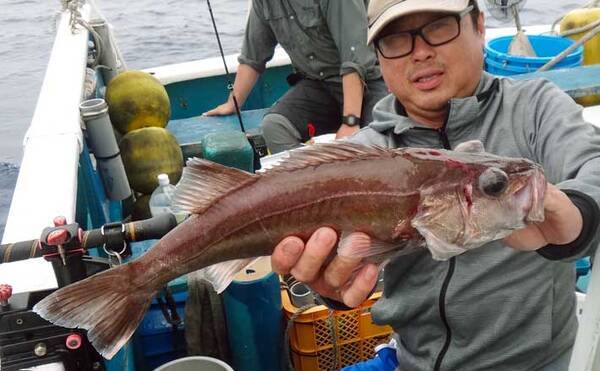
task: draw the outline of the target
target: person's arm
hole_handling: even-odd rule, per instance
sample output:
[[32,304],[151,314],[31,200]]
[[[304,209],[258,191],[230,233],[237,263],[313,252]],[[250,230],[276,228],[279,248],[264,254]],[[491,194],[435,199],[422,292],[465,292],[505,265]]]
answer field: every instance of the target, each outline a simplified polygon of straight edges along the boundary
[[544,257],[553,260],[573,260],[592,253],[600,239],[600,129],[588,123],[583,119],[582,110],[572,99],[551,83],[545,81],[527,103],[533,108],[532,125],[524,125],[524,136],[528,142],[528,146],[534,159],[543,165],[548,182],[557,186],[549,185],[544,202],[546,220],[542,223],[530,225],[525,229],[516,232],[505,240],[509,245],[522,250],[535,250]]
[[205,116],[222,115],[226,115],[235,113],[235,106],[233,100],[232,94],[235,94],[240,110],[256,82],[266,67],[266,63],[273,57],[275,47],[277,44],[277,40],[272,30],[267,22],[263,17],[261,3],[253,0],[249,14],[243,42],[242,50],[238,58],[239,64],[234,84],[233,91],[229,96],[226,102],[204,113]]
[[[357,72],[345,74],[342,79],[343,89],[343,116],[353,115],[360,118],[362,111],[362,105],[364,89],[362,80]],[[360,125],[350,126],[342,123],[336,134],[336,138],[342,138],[353,134],[360,129]]]
[[213,116],[234,114],[236,112],[233,98],[233,94],[236,97],[240,110],[247,98],[260,75],[257,71],[248,65],[240,64],[237,71],[232,92],[229,96],[226,102],[202,114],[205,116]]
[[[362,113],[362,107],[367,69],[375,63],[375,56],[372,48],[367,45],[367,19],[366,6],[364,0],[328,0],[323,10],[325,14],[329,30],[338,50],[340,58],[340,73],[343,85],[343,115],[353,115],[360,118]],[[342,124],[336,135],[338,138],[350,135],[358,131],[359,127],[352,127]]]

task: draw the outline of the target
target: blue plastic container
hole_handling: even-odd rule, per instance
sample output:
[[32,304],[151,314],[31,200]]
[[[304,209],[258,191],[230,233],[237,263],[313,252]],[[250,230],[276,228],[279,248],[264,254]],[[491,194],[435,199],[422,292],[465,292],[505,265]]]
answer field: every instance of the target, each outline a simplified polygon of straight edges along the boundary
[[[502,76],[507,76],[532,72],[536,71],[575,42],[570,39],[556,36],[544,35],[532,35],[528,37],[535,52],[538,57],[531,57],[515,56],[507,54],[509,46],[514,36],[505,36],[493,39],[488,42],[485,47],[485,68],[489,73]],[[580,46],[551,69],[566,68],[580,66],[583,60],[583,47]]]
[[577,278],[587,275],[591,268],[591,264],[590,259],[589,257],[585,257],[576,261],[576,272]]
[[[184,310],[187,297],[187,284],[186,275],[171,281],[168,285],[172,291],[179,317],[183,320],[177,331],[173,331],[172,325],[167,322],[158,304],[157,300],[153,299],[151,305],[134,334],[133,343],[136,371],[151,371],[163,364],[187,355],[184,328]],[[156,244],[158,240],[148,240],[131,244],[132,256],[125,261],[130,261],[142,255]]]
[[[187,355],[183,320],[175,332],[173,327],[165,318],[155,298],[153,300],[150,308],[140,324],[135,334],[133,341],[136,355],[136,364],[137,370],[146,371],[151,371],[163,364]],[[176,304],[177,312],[182,320],[184,317],[184,309],[187,296],[187,292],[173,293],[174,300]]]
[[270,273],[263,277],[252,281],[233,281],[223,294],[223,300],[227,321],[229,342],[232,358],[232,367],[237,371],[255,371],[282,370],[282,346],[283,340],[281,292],[279,278],[275,273]]

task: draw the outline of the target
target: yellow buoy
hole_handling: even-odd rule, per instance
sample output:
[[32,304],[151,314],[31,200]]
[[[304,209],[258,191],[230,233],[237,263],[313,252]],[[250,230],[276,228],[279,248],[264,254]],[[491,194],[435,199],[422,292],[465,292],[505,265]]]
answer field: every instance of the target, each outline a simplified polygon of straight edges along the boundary
[[[560,32],[561,34],[568,31],[586,26],[600,19],[600,8],[583,8],[579,9],[576,9],[568,13],[560,22]],[[600,64],[600,33],[584,44],[584,54],[583,65]],[[600,104],[600,95],[593,95],[576,99],[578,103],[587,106]],[[582,32],[567,36],[575,40],[580,40],[589,30]]]
[[106,98],[109,108],[109,113],[112,124],[120,133],[125,134],[131,131],[145,127],[166,127],[171,114],[169,98],[165,89],[161,83],[155,78],[149,74],[141,71],[130,70],[120,74],[111,80],[107,88],[106,94]]
[[157,176],[162,173],[167,173],[173,185],[177,183],[181,177],[183,166],[183,156],[180,147],[175,138],[167,129],[155,127],[148,127],[129,132],[121,140],[119,145],[123,162],[131,188],[140,193],[145,194],[150,194],[158,186],[157,181]]

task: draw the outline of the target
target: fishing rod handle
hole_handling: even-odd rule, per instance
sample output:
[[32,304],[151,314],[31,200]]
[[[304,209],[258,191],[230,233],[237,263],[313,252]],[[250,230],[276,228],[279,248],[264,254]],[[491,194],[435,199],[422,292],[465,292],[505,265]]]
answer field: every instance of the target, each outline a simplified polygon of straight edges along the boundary
[[105,227],[112,225],[119,225],[123,234],[123,239],[128,242],[143,241],[153,239],[160,239],[178,224],[174,215],[170,213],[164,213],[148,219],[123,224],[117,223],[109,223],[101,228],[88,231],[83,233],[82,240],[82,247],[87,248],[102,246],[107,242],[107,236],[105,232]]
[[[127,242],[143,241],[153,239],[159,239],[166,234],[172,229],[177,226],[177,221],[174,215],[169,213],[164,213],[149,219],[122,224],[118,223],[123,233],[123,240]],[[24,241],[0,245],[0,264],[44,256],[40,245],[39,238],[34,240]],[[88,231],[82,232],[80,237],[81,239],[80,243],[82,248],[86,249],[94,247],[100,247],[107,243],[108,237],[105,233],[105,227],[108,225],[115,225],[115,223],[109,223],[101,228]]]

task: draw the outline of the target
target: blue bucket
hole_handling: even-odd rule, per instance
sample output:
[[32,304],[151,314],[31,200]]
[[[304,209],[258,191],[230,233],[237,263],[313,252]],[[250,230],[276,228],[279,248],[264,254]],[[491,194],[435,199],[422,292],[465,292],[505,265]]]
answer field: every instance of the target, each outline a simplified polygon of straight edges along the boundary
[[[514,36],[505,36],[496,38],[489,41],[485,47],[485,68],[489,73],[502,76],[506,76],[527,73],[536,71],[575,42],[570,39],[556,36],[544,35],[533,35],[528,37],[535,52],[538,57],[531,57],[515,56],[507,54],[509,46]],[[583,60],[583,47],[580,46],[551,69],[566,68],[580,66]]]

